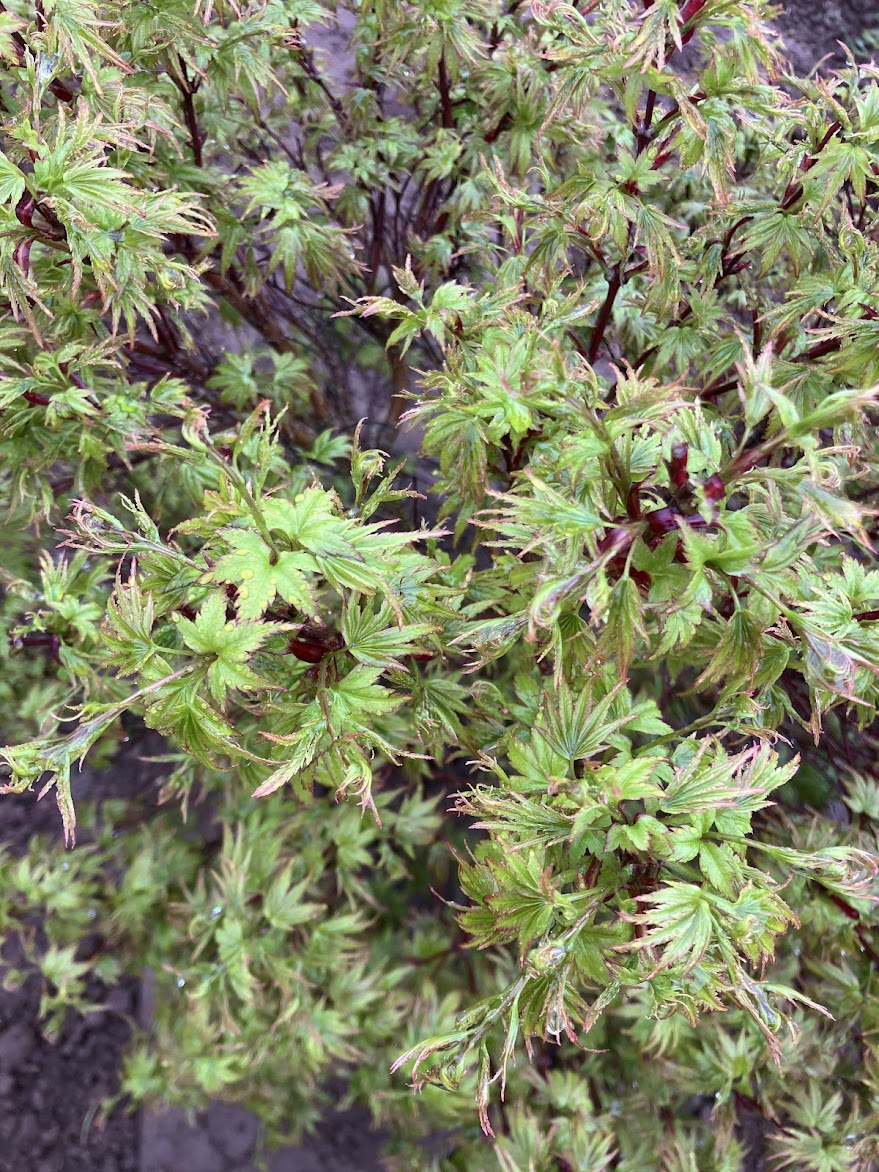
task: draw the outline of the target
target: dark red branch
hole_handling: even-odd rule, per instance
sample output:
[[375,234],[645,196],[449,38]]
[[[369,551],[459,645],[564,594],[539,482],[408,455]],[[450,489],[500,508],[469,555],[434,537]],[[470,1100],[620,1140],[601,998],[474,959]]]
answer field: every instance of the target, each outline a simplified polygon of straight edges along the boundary
[[445,54],[444,51],[440,57],[438,68],[438,86],[441,100],[442,118],[442,125],[444,129],[452,129],[454,125],[454,119],[450,94],[450,85],[447,70]]

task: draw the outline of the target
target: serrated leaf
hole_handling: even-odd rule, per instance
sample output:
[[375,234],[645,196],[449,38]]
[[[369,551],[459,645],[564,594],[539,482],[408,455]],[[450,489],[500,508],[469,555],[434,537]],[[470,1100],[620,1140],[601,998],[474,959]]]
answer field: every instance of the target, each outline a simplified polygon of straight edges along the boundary
[[203,580],[230,583],[237,587],[235,608],[241,620],[259,619],[278,596],[301,613],[309,617],[316,617],[317,605],[311,584],[306,576],[306,572],[317,573],[317,563],[311,555],[303,551],[286,551],[279,554],[273,563],[273,553],[258,534],[250,530],[226,529],[221,535],[225,543],[232,547],[232,552],[221,557],[214,568]]
[[419,642],[437,629],[428,624],[408,624],[401,626],[395,624],[390,608],[384,607],[375,613],[351,603],[346,609],[342,621],[342,631],[347,652],[364,665],[385,669],[400,666],[400,658],[414,653],[422,649]]
[[185,645],[200,654],[214,657],[207,669],[207,680],[212,695],[221,705],[225,702],[227,686],[246,692],[267,684],[246,663],[267,638],[278,631],[286,629],[284,625],[244,621],[226,622],[226,598],[216,593],[207,599],[194,622],[182,617],[178,617],[178,628]]

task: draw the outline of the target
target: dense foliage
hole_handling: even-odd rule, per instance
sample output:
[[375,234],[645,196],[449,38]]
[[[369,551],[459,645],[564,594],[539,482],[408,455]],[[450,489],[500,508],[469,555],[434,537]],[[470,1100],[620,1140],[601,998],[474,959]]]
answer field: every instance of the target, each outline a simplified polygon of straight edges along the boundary
[[[312,1124],[340,1086],[375,1113],[399,1168],[736,1170],[769,1153],[778,1168],[867,1171],[879,1166],[879,921],[875,908],[879,779],[873,723],[879,698],[879,581],[871,500],[879,487],[879,85],[869,64],[803,80],[788,76],[761,0],[533,0],[107,0],[17,0],[0,11],[3,84],[0,437],[2,458],[5,790],[55,794],[67,843],[3,857],[0,932],[23,943],[6,981],[42,973],[47,1030],[124,972],[152,974],[155,1020],[129,1054],[122,1091],[134,1101],[201,1105],[218,1095],[255,1107],[273,1138]],[[128,737],[161,762],[160,794],[132,801],[122,767],[114,801],[77,804],[77,762],[108,763]]]

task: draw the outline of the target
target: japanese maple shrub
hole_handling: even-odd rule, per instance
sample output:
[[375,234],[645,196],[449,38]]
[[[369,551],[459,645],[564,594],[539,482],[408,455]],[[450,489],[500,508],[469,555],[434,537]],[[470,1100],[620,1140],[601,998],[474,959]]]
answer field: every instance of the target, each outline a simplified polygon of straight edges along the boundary
[[[804,79],[789,76],[761,0],[598,0],[577,4],[488,0],[40,0],[0,10],[3,121],[0,163],[0,452],[2,456],[5,791],[55,794],[66,842],[3,856],[0,926],[21,941],[6,982],[39,974],[48,1031],[123,974],[151,973],[155,1017],[131,1048],[121,1084],[130,1101],[198,1106],[218,1095],[257,1109],[272,1140],[312,1125],[338,1090],[370,1107],[396,1168],[717,1170],[774,1166],[830,1172],[879,1168],[879,941],[877,911],[879,591],[873,499],[879,489],[879,86],[870,63]],[[158,788],[132,795],[121,767],[112,801],[78,804],[76,763],[111,764],[125,737],[157,761]]]

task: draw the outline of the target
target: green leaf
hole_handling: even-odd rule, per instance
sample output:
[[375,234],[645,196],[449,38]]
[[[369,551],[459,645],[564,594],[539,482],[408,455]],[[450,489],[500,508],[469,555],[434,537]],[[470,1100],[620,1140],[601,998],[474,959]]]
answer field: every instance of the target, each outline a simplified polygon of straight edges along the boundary
[[233,550],[220,558],[213,569],[203,580],[230,583],[237,587],[235,603],[238,616],[244,620],[259,619],[271,605],[276,596],[280,596],[287,604],[308,617],[316,617],[317,605],[313,590],[306,573],[317,573],[317,564],[310,554],[300,551],[285,551],[276,556],[258,534],[250,530],[226,529],[221,532],[222,540]]
[[181,616],[177,617],[178,629],[185,645],[201,655],[210,656],[212,660],[207,669],[207,678],[212,697],[221,705],[225,703],[227,687],[243,691],[268,686],[247,664],[252,655],[272,634],[285,629],[285,625],[242,621],[226,622],[226,600],[223,595],[213,594],[206,600],[194,622]]
[[6,154],[0,151],[0,203],[17,203],[25,190],[25,180],[23,172],[10,160]]
[[377,612],[372,612],[354,602],[346,608],[342,621],[342,632],[347,652],[364,665],[386,669],[401,667],[400,657],[414,654],[423,649],[420,642],[437,629],[427,623],[397,626],[392,623],[393,617],[389,608],[383,607]]
[[638,922],[646,925],[647,931],[640,941],[634,942],[633,947],[643,949],[648,947],[661,949],[661,966],[665,968],[682,962],[685,973],[700,963],[716,932],[710,906],[699,887],[687,883],[671,882],[659,891],[638,897],[640,902],[650,904],[651,910],[637,917]]

